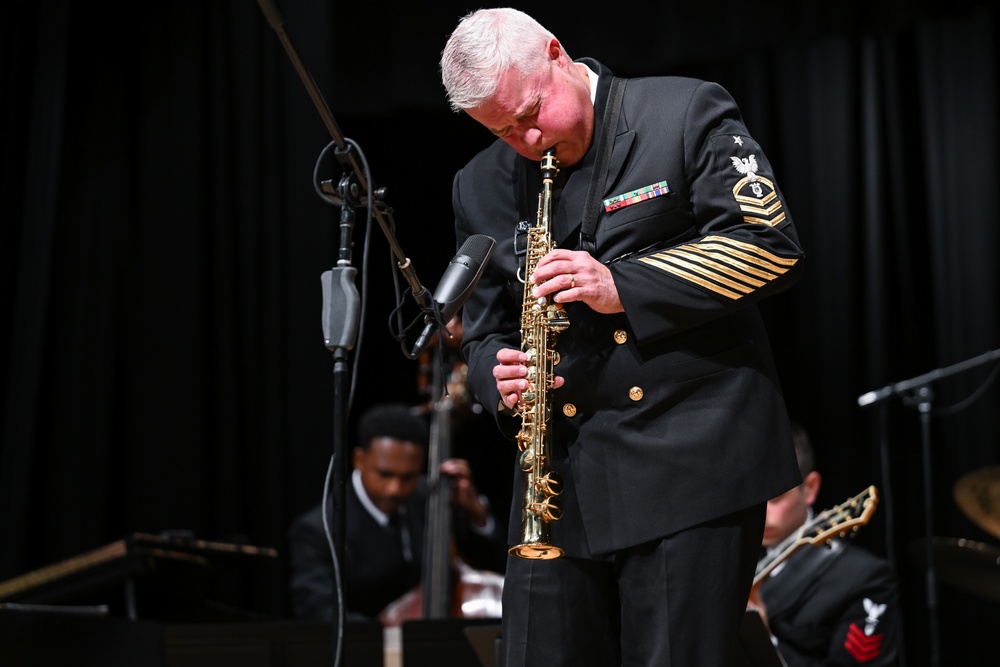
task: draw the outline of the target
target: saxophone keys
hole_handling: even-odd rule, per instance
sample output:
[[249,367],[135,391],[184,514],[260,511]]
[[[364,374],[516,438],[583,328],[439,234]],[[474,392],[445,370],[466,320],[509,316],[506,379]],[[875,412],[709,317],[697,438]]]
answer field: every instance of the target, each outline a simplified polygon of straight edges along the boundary
[[552,471],[536,480],[536,486],[539,491],[551,497],[561,494],[563,487],[563,481],[558,473]]
[[547,499],[541,503],[540,515],[545,522],[557,521],[563,517],[563,510],[554,499]]
[[523,428],[516,438],[517,446],[518,444],[519,451],[523,452],[530,451],[530,446],[533,439],[531,432]]
[[534,450],[529,447],[525,448],[522,448],[522,452],[519,458],[519,466],[523,472],[528,472],[532,470],[534,463]]

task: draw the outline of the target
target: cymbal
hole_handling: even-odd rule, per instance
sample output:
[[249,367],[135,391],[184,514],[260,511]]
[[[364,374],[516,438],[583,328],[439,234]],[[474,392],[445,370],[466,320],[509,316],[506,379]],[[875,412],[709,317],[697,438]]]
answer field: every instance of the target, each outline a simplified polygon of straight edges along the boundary
[[[1000,601],[1000,548],[971,540],[945,537],[934,537],[932,541],[935,570],[941,581],[973,594]],[[908,548],[910,559],[922,568],[927,568],[926,546],[928,540],[922,539],[911,543]]]
[[956,502],[965,515],[982,529],[996,537],[1000,538],[1000,465],[982,468],[967,474],[960,478],[953,489]]

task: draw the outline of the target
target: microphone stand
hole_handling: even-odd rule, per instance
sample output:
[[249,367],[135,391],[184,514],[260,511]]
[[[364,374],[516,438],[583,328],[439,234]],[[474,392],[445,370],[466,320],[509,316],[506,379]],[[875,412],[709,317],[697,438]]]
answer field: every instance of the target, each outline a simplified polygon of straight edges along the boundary
[[[350,473],[348,446],[346,441],[349,388],[349,351],[354,347],[359,321],[359,297],[354,281],[356,270],[351,264],[352,237],[356,207],[367,206],[379,224],[397,260],[397,265],[407,281],[416,302],[424,313],[433,313],[429,291],[420,282],[411,261],[402,250],[394,234],[395,224],[392,218],[392,209],[385,202],[385,189],[373,187],[359,161],[357,153],[346,140],[313,79],[306,69],[284,29],[283,20],[272,0],[258,0],[258,4],[280,40],[330,134],[335,145],[334,153],[344,173],[333,193],[324,182],[323,188],[331,202],[341,207],[339,248],[337,266],[322,274],[323,302],[323,327],[326,346],[332,353],[334,363],[333,448],[338,464],[333,471],[333,484],[337,510],[334,517],[335,557],[337,563],[345,563],[346,525],[346,482]],[[343,628],[343,614],[338,610],[337,623]],[[333,592],[336,601],[338,591]]]
[[865,407],[882,402],[895,395],[901,396],[904,404],[910,407],[916,407],[920,416],[923,468],[925,525],[926,535],[926,601],[929,617],[930,665],[934,667],[940,664],[939,633],[937,611],[937,581],[933,550],[933,516],[931,442],[932,438],[930,420],[934,395],[931,383],[995,360],[1000,359],[1000,348],[967,360],[867,392],[858,397],[859,407]]

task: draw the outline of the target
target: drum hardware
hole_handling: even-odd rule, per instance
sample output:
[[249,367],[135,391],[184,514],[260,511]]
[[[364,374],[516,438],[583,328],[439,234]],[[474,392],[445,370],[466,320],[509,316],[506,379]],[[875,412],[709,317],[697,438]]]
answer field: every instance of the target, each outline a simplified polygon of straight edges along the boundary
[[995,537],[1000,538],[1000,465],[982,468],[967,474],[959,479],[954,488],[955,501],[966,516],[978,526]]
[[[1000,548],[972,540],[946,537],[933,537],[931,544],[936,570],[941,581],[969,593],[1000,601]],[[921,539],[911,543],[908,548],[908,554],[912,562],[921,568],[926,567],[927,539]]]

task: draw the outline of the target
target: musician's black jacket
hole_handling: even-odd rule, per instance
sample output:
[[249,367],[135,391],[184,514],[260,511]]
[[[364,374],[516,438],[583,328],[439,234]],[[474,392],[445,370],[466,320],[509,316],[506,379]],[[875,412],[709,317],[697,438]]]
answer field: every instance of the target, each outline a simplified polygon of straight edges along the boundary
[[[346,485],[348,537],[346,547],[346,563],[341,570],[348,619],[376,618],[385,606],[412,590],[421,580],[424,549],[428,494],[426,480],[422,481],[401,511],[413,558],[409,563],[405,560],[399,543],[389,529],[380,526],[360,501],[349,479]],[[294,521],[289,530],[289,557],[291,604],[294,617],[318,620],[332,620],[334,606],[334,574],[332,557],[323,526],[321,508],[319,504]],[[467,564],[475,568],[502,571],[506,554],[503,543],[503,528],[495,523],[493,533],[482,535],[472,530],[470,524],[455,511],[451,522],[459,552]],[[328,520],[332,520],[332,509],[327,509]]]
[[896,581],[886,561],[858,546],[842,540],[836,540],[829,546],[809,546],[799,549],[774,573],[760,585],[760,593],[767,609],[770,630],[777,639],[777,646],[789,667],[806,667],[812,665],[864,665],[871,667],[894,665],[898,659],[900,609]]
[[[605,188],[599,199],[628,196],[640,201],[599,215],[595,256],[610,267],[625,313],[601,316],[581,303],[568,303],[570,326],[557,339],[565,385],[553,393],[553,466],[565,479],[564,518],[552,524],[553,541],[573,556],[596,556],[647,541],[766,501],[799,483],[786,409],[757,302],[792,285],[804,259],[791,218],[764,153],[745,128],[737,106],[727,92],[716,84],[680,77],[628,79]],[[521,307],[514,241],[516,223],[538,207],[523,193],[539,191],[538,163],[528,162],[499,139],[469,162],[455,177],[453,195],[458,248],[470,234],[486,234],[498,240],[489,264],[464,310],[463,352],[469,361],[468,384],[482,404],[496,413],[502,430],[513,436],[521,421],[496,412],[500,401],[492,373],[498,348],[520,346]],[[595,138],[583,161],[557,178],[553,236],[558,246],[575,250],[610,83],[610,73],[594,60],[583,60],[601,76],[596,95]],[[522,491],[514,488],[509,540],[519,539]],[[643,198],[642,190],[665,182],[669,193]]]

